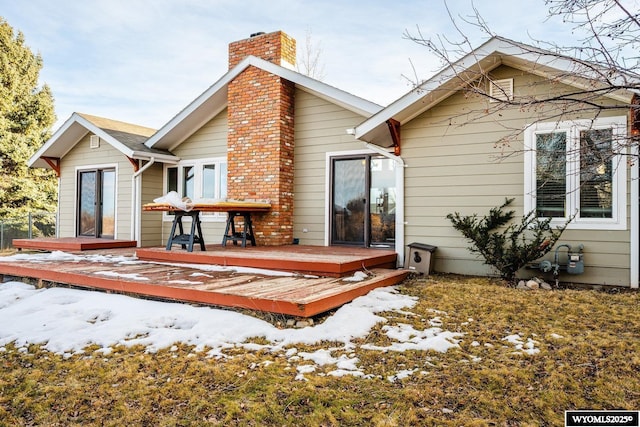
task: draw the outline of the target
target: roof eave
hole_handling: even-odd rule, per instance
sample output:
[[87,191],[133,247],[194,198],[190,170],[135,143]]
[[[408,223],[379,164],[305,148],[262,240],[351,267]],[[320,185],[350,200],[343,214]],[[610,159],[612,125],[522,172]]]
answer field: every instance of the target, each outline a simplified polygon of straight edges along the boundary
[[162,163],[168,163],[172,164],[177,163],[181,160],[179,157],[168,154],[154,153],[143,151],[133,151],[131,158],[136,159],[145,160],[149,161],[153,159],[154,161]]
[[159,148],[171,150],[181,143],[200,127],[210,120],[226,108],[228,84],[249,66],[254,66],[291,82],[311,93],[339,105],[364,117],[368,117],[384,108],[374,103],[353,95],[287,68],[253,56],[248,56],[230,70],[174,117],[144,144],[150,148]]
[[[356,127],[354,135],[358,139],[383,146],[390,146],[390,136],[388,135],[386,122],[390,119],[398,120],[402,125],[437,104],[469,81],[473,80],[473,75],[480,76],[477,72],[486,73],[503,64],[526,70],[531,73],[547,78],[555,77],[562,83],[585,89],[592,88],[593,79],[581,78],[571,72],[579,61],[527,46],[499,37],[494,37],[469,54],[443,70]],[[602,95],[618,101],[630,103],[634,92],[620,90]],[[535,64],[534,67],[522,67],[522,64]]]
[[465,82],[474,79],[479,71],[486,72],[498,67],[501,63],[500,55],[496,55],[496,51],[481,57],[475,56],[473,60],[460,60],[455,64],[444,69],[362,123],[355,128],[355,137],[368,142],[387,147],[391,144],[388,132],[384,142],[380,141],[381,136],[385,134],[387,127],[386,122],[392,118],[403,124],[411,120],[423,112],[431,108],[464,86]]
[[[150,157],[150,153],[131,149],[78,113],[73,113],[71,116],[49,140],[32,156],[28,162],[28,167],[35,167],[50,168],[49,164],[43,160],[43,157],[61,158],[65,156],[86,134],[90,132],[98,136],[124,155],[131,158],[148,158]],[[159,154],[158,158],[166,158],[167,161],[173,161],[174,156]]]
[[[30,167],[38,167],[51,168],[46,162],[42,160],[42,157],[60,157],[64,156],[55,154],[47,155],[50,150],[54,147],[56,142],[72,129],[70,128],[77,122],[78,114],[74,112],[63,124],[43,145],[36,153],[32,155],[27,164]],[[83,133],[83,131],[78,132],[78,134],[83,134],[79,137],[82,138],[89,131],[85,129]]]

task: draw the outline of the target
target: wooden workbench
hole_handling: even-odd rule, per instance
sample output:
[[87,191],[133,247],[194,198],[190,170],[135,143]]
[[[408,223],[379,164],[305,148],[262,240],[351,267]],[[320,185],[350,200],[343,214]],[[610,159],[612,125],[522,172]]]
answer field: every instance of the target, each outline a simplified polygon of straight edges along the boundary
[[[236,245],[241,242],[242,247],[246,247],[247,239],[255,247],[256,243],[251,218],[251,212],[265,212],[271,209],[270,203],[262,202],[232,201],[216,201],[203,203],[197,202],[189,202],[185,203],[187,210],[181,209],[168,203],[150,203],[143,205],[143,211],[155,211],[174,212],[174,217],[172,227],[165,250],[170,250],[174,244],[180,244],[182,248],[192,252],[194,243],[199,243],[202,251],[206,251],[201,229],[200,212],[226,212],[228,216],[225,231],[222,242],[222,246],[226,246],[227,241],[231,241]],[[185,234],[182,222],[183,216],[191,216],[192,222],[190,234]],[[236,231],[235,217],[243,216],[243,231]]]

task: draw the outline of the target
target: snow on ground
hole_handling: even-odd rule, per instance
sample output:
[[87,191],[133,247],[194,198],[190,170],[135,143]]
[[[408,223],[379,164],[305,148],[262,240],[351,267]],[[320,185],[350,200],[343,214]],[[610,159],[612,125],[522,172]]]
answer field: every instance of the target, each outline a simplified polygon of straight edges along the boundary
[[[285,352],[292,362],[300,361],[299,378],[311,371],[311,366],[335,365],[336,369],[331,375],[365,375],[358,366],[359,359],[351,354],[356,347],[354,339],[366,337],[375,324],[388,321],[376,313],[412,307],[416,302],[415,298],[401,294],[391,287],[376,289],[339,309],[321,324],[299,329],[280,329],[265,321],[233,311],[193,306],[186,304],[145,300],[122,295],[83,290],[60,288],[37,289],[33,286],[17,282],[0,283],[0,349],[10,343],[25,348],[31,344],[37,344],[49,351],[68,356],[83,352],[86,347],[94,344],[100,346],[98,352],[109,353],[114,345],[128,346],[143,345],[150,352],[172,347],[176,342],[195,346],[197,351],[207,350],[210,356],[223,357],[225,348],[240,347],[255,350],[265,349],[275,352]],[[323,341],[341,345],[311,353],[299,352],[294,347],[301,344],[316,344]],[[269,344],[255,344],[247,341],[255,337],[264,338]],[[438,331],[430,331],[429,337],[445,334]],[[411,337],[414,347],[419,338]],[[428,345],[422,344],[421,349],[427,349]]]
[[[412,314],[409,310],[418,302],[415,297],[400,294],[394,287],[378,288],[342,307],[320,324],[298,329],[281,329],[265,321],[233,311],[204,307],[196,307],[186,304],[145,300],[122,295],[64,288],[39,289],[20,282],[0,283],[0,351],[6,351],[5,345],[12,343],[26,353],[28,345],[35,344],[40,345],[47,350],[67,357],[84,352],[88,345],[99,345],[98,353],[110,353],[113,347],[119,345],[129,346],[142,345],[150,352],[174,348],[176,343],[192,344],[196,351],[207,351],[210,357],[225,357],[223,350],[239,346],[250,351],[265,350],[284,353],[297,372],[297,380],[305,380],[305,374],[312,374],[320,367],[327,365],[336,368],[327,374],[337,376],[350,375],[368,377],[354,353],[355,348],[372,351],[435,351],[444,352],[457,347],[464,334],[442,330],[444,312],[431,310],[435,316],[427,321],[428,327],[422,331],[408,324],[384,325],[382,329],[392,343],[388,346],[358,345],[355,340],[366,337],[373,327],[388,320],[378,313],[395,312],[403,315]],[[54,259],[68,261],[90,261],[112,263],[139,263],[135,258],[91,255],[73,255],[62,252],[53,252],[49,254],[20,254],[9,257],[0,257],[0,261],[44,262]],[[531,338],[524,342],[518,334],[503,338],[518,351],[532,355],[539,351]],[[310,353],[298,351],[295,345],[312,345],[330,341],[334,346]],[[228,271],[232,269],[218,266],[188,266],[206,271]],[[392,382],[412,374],[414,370],[405,370],[387,378]],[[267,344],[250,343],[250,338],[262,338]],[[118,275],[117,271],[103,271],[103,275]],[[281,274],[260,269],[260,274]],[[136,276],[135,280],[144,280],[144,276]],[[195,273],[195,277],[207,273]]]
[[526,344],[522,339],[521,334],[513,334],[503,338],[503,340],[508,342],[514,346],[516,352],[520,352],[525,353],[529,355],[534,355],[540,352],[540,350],[534,346],[539,343],[531,338],[527,339]]

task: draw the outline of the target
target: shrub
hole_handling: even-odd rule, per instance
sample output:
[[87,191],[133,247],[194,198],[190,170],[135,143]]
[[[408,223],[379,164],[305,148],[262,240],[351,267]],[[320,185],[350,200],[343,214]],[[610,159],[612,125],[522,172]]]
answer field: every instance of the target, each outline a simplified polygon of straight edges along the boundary
[[572,217],[565,224],[554,229],[550,225],[551,218],[541,219],[535,216],[535,211],[531,211],[521,219],[520,223],[511,223],[516,211],[504,211],[515,199],[505,199],[505,203],[501,206],[492,208],[487,216],[480,217],[476,214],[469,216],[462,216],[457,212],[447,215],[454,228],[463,234],[472,244],[468,249],[484,258],[484,263],[493,267],[499,272],[501,278],[513,284],[516,280],[516,273],[528,264],[540,258],[550,251],[561,236]]

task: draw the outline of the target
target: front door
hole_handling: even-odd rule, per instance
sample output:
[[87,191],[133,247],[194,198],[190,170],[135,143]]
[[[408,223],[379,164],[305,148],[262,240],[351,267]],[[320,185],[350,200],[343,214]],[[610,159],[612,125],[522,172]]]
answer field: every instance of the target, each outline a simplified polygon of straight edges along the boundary
[[115,234],[115,200],[116,190],[115,169],[97,169],[95,170],[78,171],[78,205],[77,236],[113,238]]
[[358,156],[333,158],[331,164],[331,212],[330,216],[331,240],[331,245],[353,245],[357,246],[393,248],[395,244],[395,206],[396,196],[395,173],[395,163],[387,158],[375,155],[360,155]]

